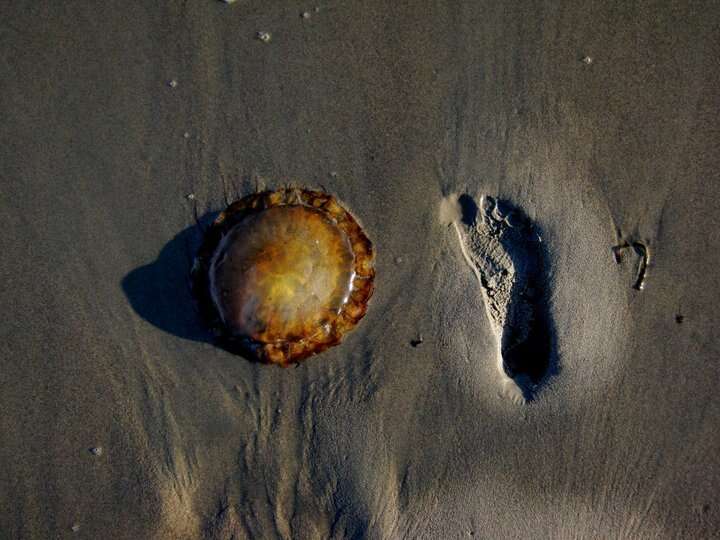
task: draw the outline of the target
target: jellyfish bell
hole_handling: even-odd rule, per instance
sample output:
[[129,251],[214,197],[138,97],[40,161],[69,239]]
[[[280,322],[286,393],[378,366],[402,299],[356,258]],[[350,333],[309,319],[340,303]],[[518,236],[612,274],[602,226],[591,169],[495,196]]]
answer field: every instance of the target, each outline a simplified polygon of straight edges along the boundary
[[228,231],[221,241],[211,260],[209,275],[211,295],[222,322],[234,333],[269,343],[281,340],[298,340],[316,330],[346,303],[354,275],[352,250],[343,234],[318,211],[300,206],[274,207],[247,217]]
[[374,273],[372,244],[351,214],[330,194],[302,189],[290,188],[249,195],[229,205],[207,230],[192,271],[192,286],[203,320],[213,331],[220,345],[230,351],[262,362],[286,365],[297,362],[339,343],[347,332],[353,329],[364,315],[373,290]]

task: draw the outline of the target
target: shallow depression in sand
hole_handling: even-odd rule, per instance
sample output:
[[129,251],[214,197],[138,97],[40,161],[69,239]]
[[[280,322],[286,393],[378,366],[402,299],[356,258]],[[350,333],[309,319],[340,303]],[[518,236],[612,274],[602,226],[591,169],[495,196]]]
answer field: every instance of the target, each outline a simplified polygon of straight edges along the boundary
[[441,219],[453,226],[464,258],[476,277],[482,293],[487,314],[497,338],[497,361],[504,393],[517,402],[531,399],[547,376],[556,370],[555,354],[553,349],[554,327],[548,310],[547,275],[545,255],[539,230],[522,209],[505,200],[484,196],[478,204],[471,196],[464,194],[456,198],[451,196],[443,200],[440,207]]

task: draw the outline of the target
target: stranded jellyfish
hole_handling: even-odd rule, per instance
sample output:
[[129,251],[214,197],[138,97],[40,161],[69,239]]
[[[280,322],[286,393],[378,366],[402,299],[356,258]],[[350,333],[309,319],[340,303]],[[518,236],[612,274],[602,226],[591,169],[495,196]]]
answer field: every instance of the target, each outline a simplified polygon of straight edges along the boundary
[[215,334],[220,345],[232,352],[263,362],[284,365],[297,362],[337,344],[364,316],[373,288],[374,273],[372,244],[354,218],[330,194],[302,189],[289,188],[249,195],[233,203],[222,212],[208,229],[192,269],[192,286],[203,319]]

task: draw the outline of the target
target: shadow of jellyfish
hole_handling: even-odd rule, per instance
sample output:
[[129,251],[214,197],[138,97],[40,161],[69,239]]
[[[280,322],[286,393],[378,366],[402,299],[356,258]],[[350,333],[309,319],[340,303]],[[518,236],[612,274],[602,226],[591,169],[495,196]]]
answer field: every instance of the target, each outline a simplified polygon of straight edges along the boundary
[[124,277],[121,283],[122,288],[132,307],[139,316],[156,327],[172,335],[190,340],[210,343],[214,342],[212,334],[204,328],[197,312],[195,302],[190,290],[190,272],[195,255],[202,241],[202,229],[206,228],[217,216],[218,212],[209,212],[200,219],[197,225],[187,227],[163,246],[156,260],[133,270]]

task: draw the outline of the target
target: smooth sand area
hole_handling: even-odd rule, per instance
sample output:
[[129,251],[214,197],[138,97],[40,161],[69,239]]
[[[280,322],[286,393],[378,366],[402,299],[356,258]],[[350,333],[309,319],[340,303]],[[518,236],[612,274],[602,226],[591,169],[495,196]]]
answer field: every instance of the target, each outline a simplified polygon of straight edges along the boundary
[[[720,4],[716,2],[323,0],[304,4],[295,0],[3,2],[0,8],[0,305],[0,539],[189,539],[712,538],[720,532],[720,334],[717,330],[720,268]],[[230,201],[256,190],[294,184],[332,192],[360,221],[377,249],[375,290],[367,315],[341,344],[288,370],[249,362],[212,345],[194,313],[186,279],[200,238],[194,214],[205,224]],[[489,293],[469,262],[474,252],[460,243],[455,219],[487,194],[520,209],[542,234],[543,278],[537,280],[554,366],[527,400],[509,399],[498,373],[498,328],[485,309]],[[463,196],[459,215],[447,211],[448,199]],[[636,287],[642,258],[648,258],[642,290]],[[530,349],[516,360],[533,371]]]

